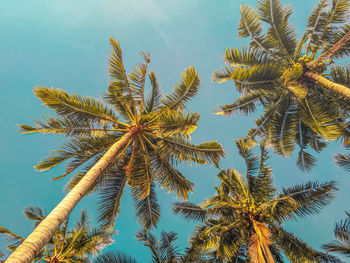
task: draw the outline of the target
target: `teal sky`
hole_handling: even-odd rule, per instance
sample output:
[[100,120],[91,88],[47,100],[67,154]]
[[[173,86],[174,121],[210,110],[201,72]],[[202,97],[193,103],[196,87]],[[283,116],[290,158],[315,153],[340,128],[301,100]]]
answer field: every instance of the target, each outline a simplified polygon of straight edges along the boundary
[[[25,207],[33,205],[51,210],[64,196],[62,189],[67,180],[51,182],[48,178],[61,175],[63,166],[44,173],[35,172],[32,166],[58,146],[63,138],[49,135],[19,135],[17,124],[30,124],[33,120],[50,111],[31,93],[34,86],[41,85],[64,89],[69,92],[98,97],[106,90],[108,81],[107,62],[110,50],[108,37],[112,36],[120,41],[127,70],[131,70],[141,59],[139,51],[151,51],[151,67],[158,73],[163,93],[167,93],[180,77],[180,73],[191,64],[195,66],[202,81],[199,95],[194,98],[189,109],[201,113],[199,127],[193,136],[193,142],[198,143],[207,140],[217,140],[224,146],[228,157],[220,163],[223,168],[234,167],[244,172],[244,164],[234,148],[233,139],[243,135],[245,131],[253,125],[253,117],[235,115],[230,118],[213,115],[213,110],[217,105],[231,102],[238,94],[233,92],[233,83],[218,84],[210,81],[212,71],[223,66],[222,58],[226,47],[240,46],[246,42],[236,37],[239,18],[239,5],[244,4],[256,5],[256,1],[230,0],[86,0],[2,0],[0,12],[0,167],[0,224],[21,235],[28,235],[32,230],[31,223],[24,219],[22,211]],[[338,181],[340,190],[335,200],[320,214],[286,224],[287,229],[317,248],[322,244],[333,239],[334,223],[345,216],[344,210],[350,211],[350,176],[333,164],[333,155],[344,150],[337,143],[333,143],[318,156],[317,166],[308,174],[300,172],[295,165],[296,156],[286,159],[274,155],[270,162],[274,172],[276,186],[291,186],[311,180],[324,181],[334,179]],[[116,228],[119,234],[114,237],[115,242],[111,249],[117,249],[131,254],[142,262],[149,262],[149,251],[133,238],[138,228],[134,217],[132,200],[127,190],[122,199],[121,214],[117,219]],[[162,211],[162,217],[157,232],[176,230],[179,235],[178,245],[181,249],[185,247],[193,225],[174,215],[171,209],[174,196],[158,189],[158,198]],[[214,193],[217,170],[211,167],[185,166],[179,168],[195,185],[195,191],[190,197],[190,201],[197,203]],[[292,4],[295,10],[291,18],[299,33],[303,31],[307,16],[317,0],[289,0],[283,2]],[[81,209],[86,209],[95,220],[97,195],[91,195],[83,200],[73,212],[71,218],[75,218]],[[4,250],[5,241],[0,238],[0,250]]]

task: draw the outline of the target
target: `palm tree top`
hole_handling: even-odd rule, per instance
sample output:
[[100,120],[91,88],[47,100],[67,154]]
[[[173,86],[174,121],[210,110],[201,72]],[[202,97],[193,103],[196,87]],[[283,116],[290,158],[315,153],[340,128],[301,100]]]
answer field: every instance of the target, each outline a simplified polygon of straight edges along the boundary
[[241,17],[238,29],[238,36],[242,38],[250,38],[249,47],[235,48],[227,48],[224,56],[224,60],[227,66],[213,73],[213,80],[220,82],[233,80],[237,91],[243,95],[236,99],[233,104],[222,105],[214,112],[221,115],[227,115],[237,112],[251,114],[262,106],[264,110],[263,115],[256,120],[256,127],[248,131],[248,138],[253,139],[257,137],[267,138],[274,151],[285,156],[290,156],[296,146],[300,148],[297,166],[305,171],[310,170],[316,159],[306,151],[309,146],[318,152],[326,146],[326,142],[335,140],[348,135],[347,129],[350,109],[350,71],[349,66],[335,66],[335,59],[347,57],[350,53],[350,26],[347,19],[350,8],[350,0],[340,0],[334,1],[320,0],[311,13],[307,21],[305,33],[298,39],[295,27],[288,22],[293,10],[290,6],[284,6],[280,0],[262,0],[257,2],[257,10],[248,5],[242,5],[240,9]]
[[253,148],[246,148],[244,141],[237,141],[237,145],[240,155],[244,158],[247,168],[244,175],[233,169],[221,170],[218,175],[221,184],[216,189],[215,195],[209,198],[199,205],[187,202],[175,203],[174,212],[183,216],[189,220],[194,220],[202,222],[194,231],[190,242],[194,252],[199,250],[213,254],[218,258],[225,261],[237,257],[255,262],[279,262],[279,252],[283,252],[291,262],[308,262],[317,258],[324,260],[334,260],[329,256],[314,250],[304,242],[282,228],[282,223],[290,219],[296,219],[312,214],[316,214],[335,197],[336,183],[331,181],[325,183],[309,182],[277,191],[273,185],[272,170],[266,163],[268,153],[264,144],[260,146],[261,156],[256,155]]
[[[129,185],[132,189],[132,194],[135,201],[137,215],[143,227],[148,228],[155,226],[159,219],[160,213],[155,194],[154,188],[156,183],[184,199],[193,191],[193,183],[187,180],[174,166],[180,162],[207,164],[218,164],[220,158],[225,155],[222,146],[216,141],[206,142],[196,145],[190,143],[191,135],[198,126],[199,114],[187,111],[186,106],[190,99],[198,93],[200,82],[197,72],[193,66],[188,67],[181,75],[181,79],[174,87],[173,91],[165,96],[161,95],[159,82],[154,71],[148,71],[151,56],[142,52],[143,63],[139,63],[132,72],[127,73],[123,64],[122,51],[117,40],[110,38],[112,52],[109,61],[109,69],[111,80],[107,92],[103,96],[103,102],[91,97],[85,97],[75,94],[69,94],[63,90],[38,86],[34,90],[34,94],[49,108],[55,110],[56,116],[45,115],[42,120],[36,120],[34,126],[19,125],[23,133],[52,133],[66,136],[67,140],[61,147],[34,167],[40,171],[45,171],[67,161],[67,167],[64,174],[53,179],[61,179],[81,167],[85,167],[82,171],[73,175],[65,189],[70,190],[84,177],[86,171],[115,143],[125,136],[129,136],[122,148],[90,190],[99,189],[101,198],[100,213],[99,219],[103,226],[110,227],[114,225],[114,220],[119,211],[119,206],[124,186]],[[147,76],[151,85],[151,94],[144,94]]]

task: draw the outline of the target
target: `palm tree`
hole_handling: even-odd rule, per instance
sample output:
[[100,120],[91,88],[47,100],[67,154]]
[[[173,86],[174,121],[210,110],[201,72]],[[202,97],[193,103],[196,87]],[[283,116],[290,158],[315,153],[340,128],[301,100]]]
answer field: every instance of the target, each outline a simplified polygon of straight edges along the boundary
[[254,154],[254,148],[247,148],[242,140],[236,142],[240,155],[244,158],[247,169],[244,176],[234,169],[221,170],[218,175],[221,185],[216,188],[216,194],[199,205],[188,202],[176,203],[174,207],[174,213],[183,215],[186,220],[202,221],[202,224],[196,227],[190,241],[193,253],[204,251],[210,253],[223,263],[235,257],[244,262],[264,263],[283,262],[282,257],[278,254],[282,251],[291,262],[336,262],[334,258],[316,251],[303,241],[297,237],[283,229],[282,223],[288,219],[295,219],[311,214],[316,214],[335,197],[336,186],[334,181],[324,183],[310,182],[283,189],[279,192],[273,187],[272,170],[265,163],[268,158],[268,153],[265,146],[261,144],[261,153],[260,157]]
[[[69,262],[91,262],[88,256],[95,256],[105,247],[112,243],[112,237],[113,232],[98,228],[92,228],[88,220],[87,214],[82,209],[79,220],[75,223],[73,228],[68,229],[68,220],[66,220],[62,226],[56,231],[53,237],[38,255],[34,258],[34,262],[48,262],[52,263]],[[19,245],[23,242],[24,238],[12,232],[4,227],[0,226],[0,234],[6,235],[9,240],[9,243],[7,247],[9,251],[15,251]],[[46,216],[44,212],[38,207],[27,207],[24,211],[26,218],[34,221],[34,227],[36,227]]]
[[346,213],[348,217],[344,220],[339,222],[335,224],[334,234],[336,238],[336,241],[333,241],[324,245],[323,248],[329,252],[333,252],[341,254],[347,256],[345,257],[350,257],[350,214]]
[[[334,0],[331,5],[325,0],[320,0],[311,13],[307,21],[306,31],[299,41],[295,28],[288,20],[293,11],[289,6],[283,6],[280,0],[262,0],[257,3],[258,11],[247,5],[242,5],[240,9],[241,17],[237,35],[242,38],[250,38],[249,47],[235,48],[227,48],[223,60],[229,65],[213,73],[213,80],[220,82],[234,80],[237,91],[243,95],[237,99],[231,104],[223,105],[214,112],[221,115],[229,115],[235,112],[250,114],[256,111],[260,105],[265,109],[262,116],[255,120],[256,127],[248,131],[248,139],[252,139],[258,136],[268,139],[274,151],[284,156],[289,156],[298,145],[300,149],[297,164],[300,169],[308,171],[317,160],[305,150],[310,146],[319,153],[326,145],[326,141],[331,141],[350,134],[346,129],[349,118],[350,106],[350,66],[334,66],[334,60],[348,56],[350,52],[350,24],[346,24],[350,8],[350,0]],[[267,23],[267,29],[263,30],[263,22]]]
[[37,228],[9,258],[7,262],[30,262],[33,258],[51,238],[53,234],[83,196],[97,188],[101,188],[100,221],[104,227],[112,228],[119,210],[120,201],[126,183],[131,187],[136,207],[136,213],[140,222],[146,229],[156,225],[160,217],[154,189],[156,182],[170,192],[175,192],[177,197],[186,199],[189,192],[193,191],[193,185],[173,166],[180,162],[210,163],[217,164],[224,153],[220,144],[216,142],[207,142],[196,145],[190,143],[190,134],[196,129],[199,115],[185,111],[185,104],[197,94],[200,82],[196,70],[191,65],[181,76],[181,81],[176,84],[172,93],[161,97],[159,85],[155,72],[151,70],[148,75],[151,85],[151,95],[145,96],[144,92],[148,65],[150,61],[149,54],[141,53],[146,63],[140,63],[133,72],[127,74],[123,66],[122,53],[118,42],[111,38],[112,52],[109,69],[112,80],[104,97],[105,104],[94,98],[71,95],[60,89],[38,87],[34,89],[35,95],[48,107],[54,110],[58,116],[45,115],[42,121],[35,121],[35,126],[19,125],[24,133],[50,133],[68,136],[69,141],[34,167],[41,171],[45,171],[65,161],[70,160],[65,173],[56,179],[62,178],[84,164],[87,170],[73,176],[67,187],[70,191]]

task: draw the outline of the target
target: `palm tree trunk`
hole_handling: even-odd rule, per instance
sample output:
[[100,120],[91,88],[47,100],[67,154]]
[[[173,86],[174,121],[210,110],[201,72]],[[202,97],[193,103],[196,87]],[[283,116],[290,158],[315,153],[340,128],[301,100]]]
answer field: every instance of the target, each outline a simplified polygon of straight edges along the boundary
[[308,67],[311,69],[313,69],[318,66],[316,65],[320,62],[321,62],[326,59],[329,58],[333,57],[337,51],[343,47],[349,40],[350,42],[350,30],[339,40],[330,48],[325,52],[318,57],[312,61],[308,63]]
[[321,84],[323,86],[329,90],[349,99],[350,99],[350,88],[347,87],[343,85],[335,83],[320,75],[312,72],[306,72],[305,75],[306,76]]
[[83,198],[86,193],[93,185],[98,178],[122,148],[133,137],[137,130],[132,129],[125,134],[115,143],[107,151],[101,158],[85,175],[79,182],[64,198],[51,212],[10,256],[5,262],[8,263],[30,263],[34,258],[50,240],[59,227],[68,216],[79,201]]

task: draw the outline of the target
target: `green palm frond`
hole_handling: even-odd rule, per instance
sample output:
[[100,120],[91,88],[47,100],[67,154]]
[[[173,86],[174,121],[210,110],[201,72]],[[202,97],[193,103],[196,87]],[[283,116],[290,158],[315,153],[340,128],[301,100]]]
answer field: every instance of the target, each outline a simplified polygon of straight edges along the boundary
[[120,136],[113,134],[114,135],[109,135],[99,138],[81,138],[73,139],[69,142],[64,143],[59,150],[52,151],[52,154],[41,161],[34,167],[40,171],[46,171],[54,167],[67,160],[72,159],[67,165],[66,170],[64,174],[57,178],[58,179],[62,178],[70,173],[83,164],[88,161],[92,158],[102,153],[108,149]]
[[102,125],[108,123],[117,123],[117,119],[113,112],[108,108],[96,99],[89,97],[83,97],[76,94],[70,95],[62,89],[57,89],[38,86],[33,91],[36,96],[42,101],[44,105],[56,111],[59,116],[65,116],[73,118],[87,120],[85,121],[97,122]]
[[166,95],[162,98],[161,102],[163,106],[162,107],[172,110],[178,109],[182,109],[186,106],[183,105],[190,100],[194,96],[198,93],[198,89],[200,84],[200,79],[198,78],[198,74],[194,67],[190,65],[185,71],[185,73],[181,73],[181,82],[174,86],[174,89],[172,93]]
[[271,87],[275,86],[275,82],[278,82],[281,75],[281,67],[277,65],[269,63],[271,64],[260,64],[249,67],[237,67],[231,70],[230,75],[230,79],[234,80],[237,88],[239,92],[248,91],[253,91],[257,89],[257,88],[262,89],[266,89],[267,91],[271,91]]
[[268,126],[268,131],[269,141],[272,147],[275,151],[281,155],[289,157],[293,151],[295,147],[295,139],[298,122],[297,117],[295,113],[295,104],[290,100],[286,100],[286,103],[280,104],[279,109],[273,116],[269,125]]
[[330,75],[331,75],[333,81],[347,86],[350,87],[350,66],[335,66],[331,67]]
[[122,55],[122,51],[119,44],[119,41],[114,40],[114,39],[109,37],[112,48],[111,56],[109,60],[109,70],[112,80],[115,80],[115,82],[118,86],[122,88],[122,92],[127,92],[129,101],[130,104],[134,104],[133,94],[129,82],[123,63]]
[[231,75],[234,69],[234,68],[230,66],[226,66],[221,69],[215,70],[212,76],[212,80],[217,82],[220,83],[225,82],[231,80]]
[[171,165],[170,161],[159,154],[155,154],[151,160],[151,164],[154,175],[156,180],[160,186],[166,188],[170,192],[175,192],[176,196],[181,198],[187,200],[189,192],[193,192],[194,184],[186,179],[180,172]]
[[155,111],[160,103],[161,95],[158,78],[157,77],[155,71],[151,70],[148,75],[151,85],[151,93],[149,97],[146,97],[145,102],[145,106],[147,114],[148,113],[152,112],[155,108]]
[[246,167],[247,169],[246,174],[249,182],[250,177],[254,175],[259,171],[260,167],[260,159],[255,153],[254,148],[248,148],[246,145],[244,140],[235,140],[236,144],[236,146],[240,155],[245,161]]
[[41,133],[45,134],[52,133],[56,135],[60,135],[61,134],[66,136],[77,137],[91,136],[92,137],[103,137],[108,133],[113,130],[108,128],[108,126],[104,126],[103,128],[94,125],[94,123],[80,119],[65,117],[57,118],[49,115],[47,116],[42,116],[44,122],[42,121],[35,120],[36,126],[23,125],[19,125],[22,134],[35,133]]
[[118,169],[113,169],[108,180],[105,185],[101,187],[99,195],[100,199],[99,200],[99,216],[98,220],[103,228],[112,229],[114,226],[116,217],[117,217],[120,211],[120,206],[121,198],[123,194],[127,179],[127,176]]
[[323,207],[329,204],[331,200],[335,198],[335,193],[338,189],[335,181],[330,181],[325,183],[310,182],[303,184],[299,184],[289,188],[283,188],[282,192],[278,197],[289,197],[296,201],[298,205],[298,209],[294,213],[298,216],[305,216],[309,214],[315,214],[320,212]]
[[121,83],[114,81],[115,82],[111,82],[108,88],[106,93],[102,96],[105,102],[114,106],[120,116],[121,116],[125,119],[126,125],[122,126],[127,126],[127,124],[133,121],[134,121],[134,116],[133,118],[134,113],[132,96],[128,93],[125,92],[124,89],[123,83]]
[[194,132],[197,127],[197,123],[199,119],[199,114],[195,113],[185,113],[179,110],[175,111],[169,111],[165,112],[160,116],[158,124],[158,130],[162,136],[170,136],[178,134],[189,135]]
[[329,5],[328,0],[320,0],[317,4],[313,9],[308,18],[306,28],[303,39],[304,38],[308,39],[307,45],[306,48],[306,52],[309,53],[312,44],[314,46],[318,46],[321,44],[320,41],[320,33],[327,22],[327,14],[326,9]]
[[163,140],[160,145],[160,152],[166,155],[171,156],[176,160],[183,161],[203,163],[203,162],[211,164],[218,164],[220,157],[224,156],[225,154],[222,147],[219,143],[215,141],[202,143],[197,145],[192,144],[188,142],[186,138],[178,135],[178,136],[159,137]]
[[215,110],[214,113],[218,115],[222,115],[227,116],[231,114],[235,113],[238,111],[241,113],[249,114],[255,112],[256,110],[257,105],[260,104],[260,100],[263,95],[261,91],[257,91],[255,92],[248,93],[244,95],[243,95],[235,100],[234,103],[220,106],[219,105],[220,109]]
[[149,195],[143,199],[139,199],[137,195],[137,190],[136,193],[133,191],[135,207],[136,211],[136,215],[138,219],[138,223],[142,226],[144,230],[148,230],[151,228],[156,226],[160,219],[160,208],[157,202],[156,193],[154,189],[154,185],[152,184],[151,183],[150,191]]
[[246,47],[241,47],[243,48],[227,48],[224,55],[224,61],[234,67],[239,66],[251,66],[270,63],[273,63],[273,60],[266,54],[261,52],[261,51],[254,49],[250,49]]
[[294,27],[287,21],[289,17],[293,11],[290,7],[284,7],[280,0],[262,0],[264,1],[259,1],[257,5],[259,10],[260,19],[265,22],[269,23],[270,27],[269,26],[266,38],[270,45],[275,45],[275,47],[278,51],[279,54],[283,55],[282,58],[287,58],[289,63],[294,63],[291,57],[294,53],[296,46],[296,31]]
[[130,86],[133,91],[134,99],[141,107],[141,108],[145,108],[145,98],[144,94],[145,84],[147,73],[147,69],[148,65],[150,62],[150,53],[146,54],[142,52],[141,53],[142,56],[145,61],[145,63],[139,63],[131,74],[130,72],[128,76],[130,80]]
[[176,202],[175,204],[174,202],[173,210],[175,214],[181,214],[185,219],[189,220],[200,221],[204,221],[207,217],[207,211],[201,207],[189,202]]

